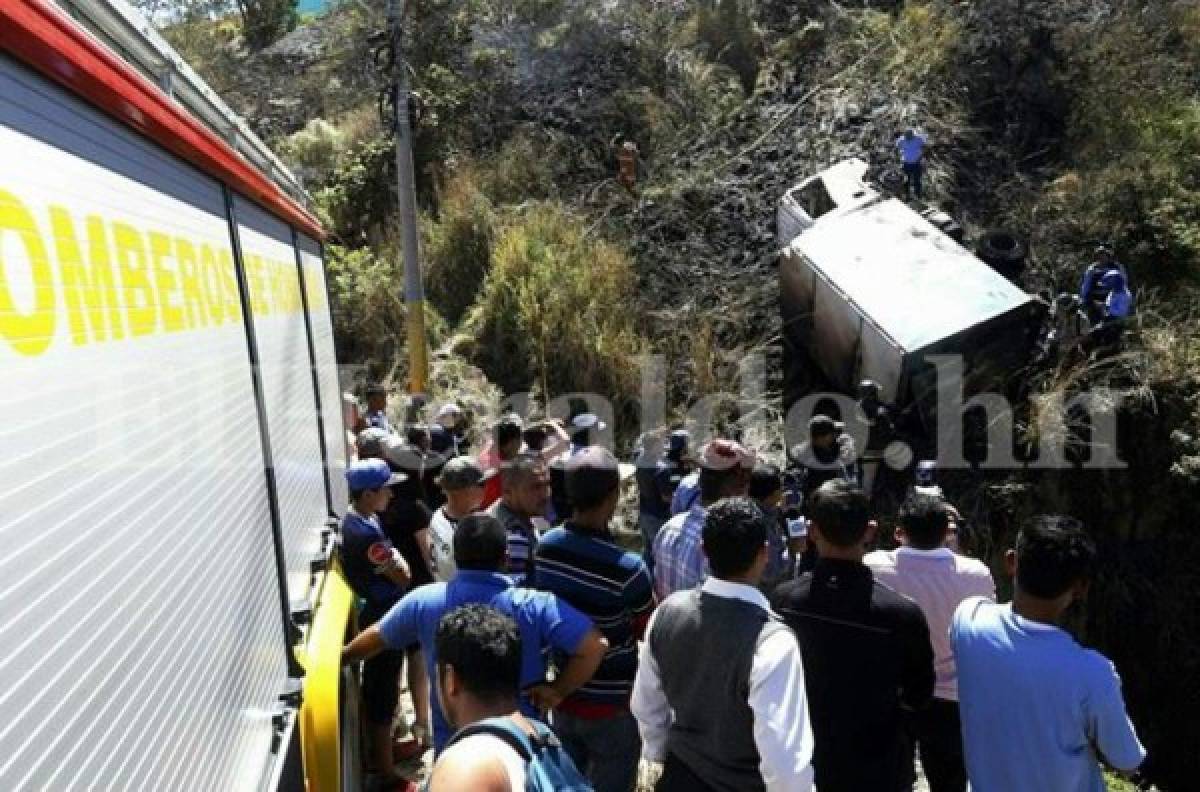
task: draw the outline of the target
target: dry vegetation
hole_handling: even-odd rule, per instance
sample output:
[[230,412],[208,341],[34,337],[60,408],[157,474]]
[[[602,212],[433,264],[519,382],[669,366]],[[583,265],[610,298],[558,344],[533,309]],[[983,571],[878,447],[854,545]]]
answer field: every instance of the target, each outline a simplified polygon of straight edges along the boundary
[[[623,1],[615,14],[602,4],[561,0],[437,0],[421,24],[437,47],[419,53],[416,83],[431,99],[431,120],[418,139],[422,238],[435,339],[463,355],[438,357],[437,387],[450,393],[461,376],[485,414],[499,394],[480,384],[481,374],[508,391],[535,390],[540,398],[589,389],[608,395],[627,419],[637,388],[634,358],[645,351],[665,354],[673,367],[669,391],[673,411],[702,394],[736,389],[738,364],[753,350],[767,351],[769,390],[779,388],[772,213],[782,189],[826,164],[852,155],[890,166],[896,133],[914,123],[931,135],[930,192],[972,232],[1008,227],[1031,241],[1027,289],[1072,290],[1094,244],[1114,241],[1139,293],[1140,317],[1126,353],[1107,363],[1084,362],[1029,378],[1045,399],[1104,384],[1129,395],[1120,428],[1134,455],[1130,471],[1108,475],[1001,476],[968,482],[991,547],[1007,542],[1021,508],[1061,508],[1094,524],[1110,572],[1098,588],[1086,635],[1119,660],[1142,732],[1164,763],[1157,770],[1165,789],[1185,789],[1200,772],[1195,753],[1200,655],[1195,644],[1194,540],[1183,534],[1200,491],[1200,319],[1194,311],[1200,260],[1200,9],[1190,0],[1137,3],[1127,0],[983,0],[848,4],[801,0],[683,3]],[[329,255],[342,356],[402,377],[405,360],[399,266],[394,244],[391,145],[374,115],[376,77],[359,45],[379,17],[348,3],[330,17],[320,66],[290,67],[264,84],[296,101],[277,109],[248,92],[243,105],[306,176],[332,234]],[[200,28],[180,29],[177,37],[217,85],[238,92],[239,44],[226,26],[214,25],[209,48]],[[640,141],[646,165],[639,203],[615,186],[609,140],[619,131]],[[455,13],[438,19],[439,8],[478,13],[472,26]],[[753,438],[760,447],[779,446],[778,435]],[[777,419],[769,392],[759,411]]]

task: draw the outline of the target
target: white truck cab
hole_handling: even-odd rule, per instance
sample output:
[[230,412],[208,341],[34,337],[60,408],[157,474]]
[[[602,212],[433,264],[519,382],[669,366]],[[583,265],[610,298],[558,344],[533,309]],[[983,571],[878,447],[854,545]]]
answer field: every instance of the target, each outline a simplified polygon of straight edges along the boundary
[[843,212],[879,198],[879,193],[866,182],[869,165],[861,159],[853,158],[844,161],[801,182],[786,193],[781,200],[777,212],[777,243],[784,248],[801,233],[812,227],[816,220],[832,212]]

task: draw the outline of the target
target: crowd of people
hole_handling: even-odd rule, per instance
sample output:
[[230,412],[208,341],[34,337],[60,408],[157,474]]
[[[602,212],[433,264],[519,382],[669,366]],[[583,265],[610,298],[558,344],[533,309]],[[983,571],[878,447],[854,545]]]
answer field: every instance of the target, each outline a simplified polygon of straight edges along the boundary
[[[913,487],[895,519],[895,535],[884,541],[861,483],[863,467],[848,456],[833,420],[819,416],[783,471],[731,438],[711,439],[693,454],[686,431],[662,432],[643,438],[632,466],[594,442],[605,427],[593,413],[528,427],[516,414],[498,420],[481,452],[470,454],[463,410],[448,404],[437,411],[434,428],[415,425],[396,436],[375,390],[346,474],[352,501],[341,526],[341,567],[361,602],[358,633],[342,650],[345,663],[362,663],[363,714],[368,724],[368,789],[416,789],[397,772],[397,760],[435,751],[427,788],[435,792],[543,790],[634,791],[643,759],[661,765],[657,791],[898,792],[914,788],[917,759],[933,792],[1101,792],[1102,764],[1132,774],[1146,758],[1124,706],[1118,674],[1106,657],[1083,647],[1060,625],[1067,610],[1087,593],[1097,550],[1082,526],[1068,517],[1038,517],[1023,525],[1006,561],[1014,596],[1000,605],[990,567],[955,550],[956,513],[936,487]],[[630,551],[613,532],[624,480],[636,475],[642,552]],[[398,690],[404,674],[416,717],[407,739],[396,741]]]

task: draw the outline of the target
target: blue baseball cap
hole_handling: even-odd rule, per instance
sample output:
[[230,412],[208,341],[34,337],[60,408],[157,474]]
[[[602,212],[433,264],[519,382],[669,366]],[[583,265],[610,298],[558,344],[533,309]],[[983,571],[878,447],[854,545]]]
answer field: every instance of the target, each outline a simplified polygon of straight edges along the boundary
[[405,481],[407,476],[401,473],[393,473],[387,462],[380,459],[367,459],[356,461],[349,465],[345,474],[348,485],[352,491],[375,490]]

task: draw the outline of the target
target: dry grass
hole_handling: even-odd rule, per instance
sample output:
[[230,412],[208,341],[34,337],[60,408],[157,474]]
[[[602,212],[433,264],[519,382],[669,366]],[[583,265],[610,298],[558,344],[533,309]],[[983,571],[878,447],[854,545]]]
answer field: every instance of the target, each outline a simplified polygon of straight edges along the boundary
[[630,303],[636,283],[629,259],[608,242],[586,238],[582,220],[555,204],[541,204],[530,209],[503,231],[493,252],[493,264],[478,300],[464,326],[477,342],[474,358],[493,380],[515,392],[531,386],[542,399],[572,392],[593,392],[610,400],[618,414],[629,413],[638,388],[635,358],[642,352],[645,343],[634,329],[636,307]]
[[479,188],[479,175],[473,166],[465,165],[458,168],[439,194],[439,215],[436,219],[426,216],[422,218],[423,249],[428,297],[443,317],[452,325],[457,323],[472,305],[490,269],[492,248],[495,241],[496,218],[491,203]]

